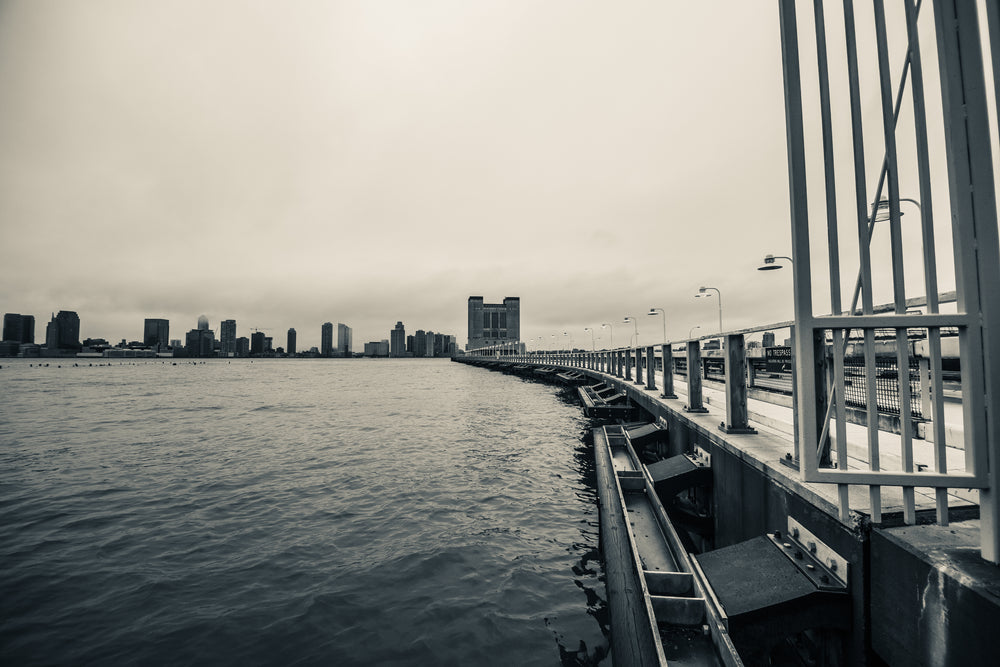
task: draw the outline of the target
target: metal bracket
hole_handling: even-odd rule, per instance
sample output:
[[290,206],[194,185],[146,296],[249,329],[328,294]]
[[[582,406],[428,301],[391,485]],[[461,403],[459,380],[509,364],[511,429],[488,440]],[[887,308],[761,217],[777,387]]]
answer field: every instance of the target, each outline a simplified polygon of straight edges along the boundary
[[687,456],[697,465],[707,467],[711,467],[711,454],[706,450],[698,446],[694,446],[693,451]]
[[835,551],[819,540],[798,522],[789,515],[788,520],[788,532],[783,535],[779,530],[768,534],[769,538],[818,589],[829,591],[841,591],[846,590],[848,578],[848,562]]

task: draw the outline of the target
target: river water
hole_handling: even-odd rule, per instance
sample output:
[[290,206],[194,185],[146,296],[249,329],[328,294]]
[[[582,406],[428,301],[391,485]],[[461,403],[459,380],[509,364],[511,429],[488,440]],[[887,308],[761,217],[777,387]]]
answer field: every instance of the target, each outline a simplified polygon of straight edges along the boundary
[[0,664],[53,664],[348,665],[595,665],[607,651],[605,593],[599,553],[592,456],[583,440],[588,423],[554,388],[444,360],[215,360],[204,362],[40,360],[1,360],[0,379]]

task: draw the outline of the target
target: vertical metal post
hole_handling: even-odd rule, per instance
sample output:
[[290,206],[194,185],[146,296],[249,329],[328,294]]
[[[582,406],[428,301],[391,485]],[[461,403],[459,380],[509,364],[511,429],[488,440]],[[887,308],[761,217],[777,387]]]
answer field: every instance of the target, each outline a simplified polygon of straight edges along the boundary
[[989,292],[1000,284],[1000,242],[998,238],[996,198],[990,141],[990,131],[976,3],[942,1],[934,3],[950,189],[958,309],[971,317],[970,325],[959,329],[960,358],[965,419],[964,426],[967,466],[978,474],[987,472],[989,487],[980,490],[980,522],[981,556],[988,561],[1000,564],[1000,489],[996,488],[1000,474],[1000,379],[1000,302]]
[[742,334],[730,334],[726,336],[725,347],[726,419],[718,428],[727,433],[739,433],[750,434],[758,432],[749,426],[747,402],[745,340]]
[[655,377],[655,362],[654,347],[649,345],[646,349],[646,374],[647,378],[646,383],[646,389],[651,390],[656,390]]
[[664,398],[676,399],[677,397],[674,391],[673,360],[672,355],[672,348],[670,344],[662,344],[661,351],[663,370],[663,393],[660,395]]
[[696,340],[687,342],[687,377],[688,403],[684,408],[685,412],[700,413],[705,413],[709,411],[703,405],[702,389],[701,364],[700,341]]

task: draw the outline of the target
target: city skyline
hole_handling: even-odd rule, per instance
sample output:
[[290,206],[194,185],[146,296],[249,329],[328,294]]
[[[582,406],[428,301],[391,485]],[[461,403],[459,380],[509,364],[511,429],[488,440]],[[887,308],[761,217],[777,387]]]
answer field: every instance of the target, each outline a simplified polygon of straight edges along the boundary
[[[531,6],[499,2],[283,3],[280,7],[219,0],[211,4],[90,2],[65,5],[10,0],[0,22],[0,88],[6,92],[0,137],[0,308],[13,313],[81,312],[84,336],[140,338],[135,323],[152,316],[183,323],[196,313],[243,322],[280,338],[289,326],[300,332],[299,348],[318,346],[318,326],[327,321],[351,321],[356,341],[381,340],[387,323],[424,321],[460,334],[466,329],[463,302],[469,294],[519,294],[532,308],[520,337],[529,340],[583,329],[636,316],[643,342],[661,338],[659,322],[641,320],[652,306],[666,310],[666,336],[682,339],[691,328],[715,329],[715,301],[694,298],[699,286],[714,285],[725,296],[727,329],[791,319],[791,272],[755,272],[764,254],[790,255],[789,209],[778,13],[755,3],[546,3]],[[905,52],[905,22],[897,6],[888,12],[889,52],[895,80]],[[879,92],[866,71],[861,100],[867,128],[878,128]],[[900,174],[900,192],[911,196],[918,188],[909,163]],[[837,147],[850,147],[848,120],[835,117]],[[889,272],[883,241],[873,243],[877,271]],[[912,108],[903,104],[898,132],[912,133]],[[867,155],[869,180],[875,180],[882,155],[874,150]],[[922,41],[934,41],[929,11],[921,13]],[[947,196],[936,196],[935,219],[947,220]],[[854,210],[851,192],[837,192],[839,211]],[[937,256],[944,276],[952,259],[946,243]],[[808,137],[818,141],[817,113],[809,113]],[[822,169],[814,169],[807,186],[822,191]],[[805,90],[807,108],[816,109],[816,92]],[[881,280],[875,300],[892,301]],[[830,30],[843,25],[831,7]],[[844,271],[845,292],[855,277]]]

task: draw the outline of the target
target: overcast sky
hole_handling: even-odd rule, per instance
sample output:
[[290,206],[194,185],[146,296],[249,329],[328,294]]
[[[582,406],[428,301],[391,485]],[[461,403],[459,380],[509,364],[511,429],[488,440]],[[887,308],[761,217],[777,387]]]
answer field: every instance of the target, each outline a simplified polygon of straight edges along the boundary
[[297,330],[300,350],[317,344],[324,321],[353,326],[355,346],[387,337],[394,324],[454,334],[465,345],[467,296],[521,297],[523,340],[569,332],[579,346],[591,342],[583,327],[614,323],[617,344],[627,343],[624,315],[637,315],[643,342],[661,339],[661,318],[645,316],[651,306],[667,308],[667,337],[684,338],[692,327],[717,329],[717,300],[693,298],[702,283],[721,289],[727,330],[791,318],[791,272],[756,272],[764,253],[790,254],[790,234],[777,2],[365,0],[340,1],[0,1],[0,310],[36,315],[36,340],[53,310],[77,310],[83,337],[140,339],[144,317],[169,317],[172,338],[181,338],[204,312],[215,330],[222,319],[236,318],[239,336],[261,327],[282,346],[289,326]]

